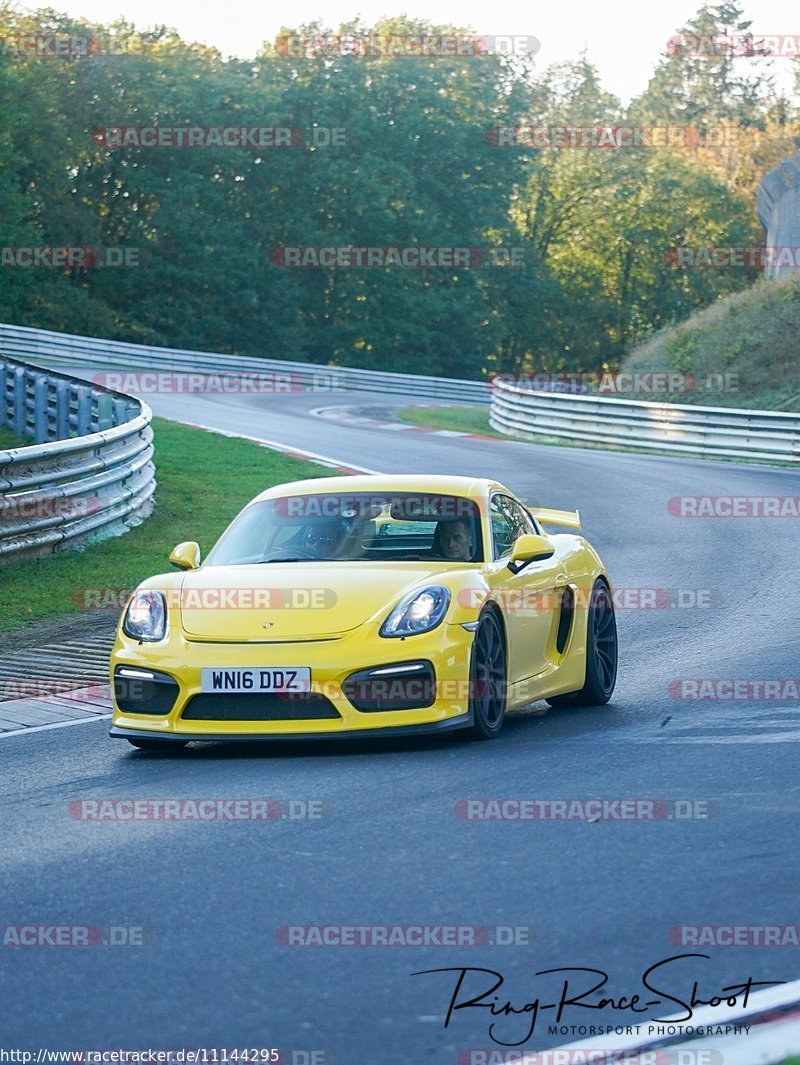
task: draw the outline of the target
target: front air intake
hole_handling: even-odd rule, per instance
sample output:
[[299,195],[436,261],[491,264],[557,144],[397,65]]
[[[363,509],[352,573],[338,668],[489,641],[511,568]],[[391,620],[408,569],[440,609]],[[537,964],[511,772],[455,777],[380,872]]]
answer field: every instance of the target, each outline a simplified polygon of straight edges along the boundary
[[167,716],[171,711],[179,695],[179,685],[171,676],[159,671],[130,666],[117,666],[114,673],[113,684],[115,701],[120,711],[126,714],[139,714],[161,716]]
[[421,709],[432,706],[436,698],[436,679],[434,667],[430,661],[423,660],[415,662],[399,663],[356,672],[347,677],[342,686],[344,694],[359,712],[368,713]]
[[316,692],[301,693],[202,693],[190,698],[181,716],[183,720],[222,721],[296,721],[341,719],[341,715],[328,698]]

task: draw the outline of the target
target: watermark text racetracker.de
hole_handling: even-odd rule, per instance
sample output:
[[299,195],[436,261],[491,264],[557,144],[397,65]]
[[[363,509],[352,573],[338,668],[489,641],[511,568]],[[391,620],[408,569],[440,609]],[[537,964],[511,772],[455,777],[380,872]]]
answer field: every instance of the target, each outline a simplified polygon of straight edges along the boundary
[[800,246],[755,245],[743,246],[671,246],[664,252],[664,260],[667,266],[680,269],[736,268],[741,269],[790,268],[800,268]]
[[494,148],[518,148],[584,150],[670,149],[674,150],[703,148],[708,149],[740,146],[746,143],[748,130],[732,124],[722,124],[701,129],[681,125],[610,126],[587,124],[547,126],[522,125],[489,127],[484,134],[485,141]]
[[292,126],[226,126],[164,125],[145,126],[107,126],[94,129],[91,139],[100,146],[108,148],[195,148],[199,149],[218,148],[252,148],[256,149],[309,147],[313,148],[340,147],[346,145],[346,127],[313,125],[308,127]]
[[210,394],[283,395],[312,392],[341,392],[347,387],[341,376],[334,371],[328,372],[321,368],[300,373],[280,371],[228,372],[212,372],[146,370],[142,371],[116,370],[97,372],[92,379],[95,385],[129,394]]
[[136,247],[112,247],[69,245],[58,246],[48,245],[16,245],[12,246],[0,246],[0,264],[3,268],[30,269],[85,269],[128,268],[141,266],[140,249]]
[[3,928],[3,946],[15,948],[50,947],[60,948],[77,947],[118,947],[122,946],[141,947],[152,936],[149,930],[137,925],[107,925],[55,923],[51,924],[35,923],[6,924]]
[[488,56],[532,57],[541,49],[541,42],[535,37],[528,35],[502,34],[489,35],[467,34],[394,34],[362,33],[336,34],[323,32],[315,34],[282,34],[275,38],[274,49],[278,55],[293,58],[368,58],[372,57],[461,59]]
[[[275,609],[304,610],[324,610],[333,608],[339,600],[333,588],[320,586],[308,587],[243,588],[209,586],[211,587],[178,587],[165,589],[162,593],[172,610],[234,610],[259,611]],[[80,610],[98,609],[120,611],[126,607],[136,589],[132,587],[108,588],[77,588],[72,595],[72,602]]]
[[76,520],[88,517],[102,509],[102,501],[99,496],[82,494],[66,495],[56,494],[52,492],[25,492],[0,496],[0,523],[5,524],[42,519]]
[[94,706],[107,695],[107,686],[90,680],[86,677],[52,676],[12,676],[7,673],[0,677],[0,701],[28,699],[32,700],[65,698],[71,703],[86,703],[88,707]]
[[42,32],[0,36],[0,58],[75,58],[92,54],[94,37],[80,35],[57,34]]
[[503,386],[532,391],[586,395],[621,396],[679,396],[701,392],[708,393],[731,393],[739,391],[739,376],[737,372],[708,372],[703,375],[671,370],[658,371],[637,370],[633,371],[573,371],[518,373],[496,373],[486,380],[490,392],[497,392]]
[[683,701],[736,702],[788,702],[796,704],[800,701],[800,677],[770,678],[735,677],[713,678],[694,678],[675,678],[668,683],[668,694],[674,700]]
[[718,804],[706,799],[601,798],[589,797],[552,798],[510,797],[506,798],[468,798],[459,800],[454,807],[454,813],[460,820],[474,822],[510,821],[515,822],[635,822],[705,820],[719,815]]
[[692,128],[680,126],[625,126],[573,125],[569,126],[536,126],[490,127],[485,134],[485,141],[493,147],[570,148],[578,149],[663,148],[686,147],[699,143],[699,134]]
[[667,937],[670,943],[681,946],[750,947],[800,947],[800,924],[770,924],[688,924],[671,926]]
[[800,53],[800,34],[763,34],[749,31],[745,33],[723,34],[696,34],[688,33],[676,34],[669,38],[667,45],[668,55],[675,57],[689,56],[704,57],[751,58],[796,58]]
[[[638,1049],[627,1050],[598,1046],[563,1047],[533,1052],[518,1049],[482,1048],[471,1048],[460,1051],[456,1060],[456,1065],[724,1065],[724,1058],[721,1052],[709,1048],[695,1049],[681,1047],[646,1050]],[[629,1036],[646,1034],[650,1025],[615,1026],[613,1032],[601,1033]],[[594,1026],[549,1026],[554,1027],[585,1027],[587,1032],[569,1033],[584,1035]]]
[[708,496],[678,496],[670,498],[667,502],[667,511],[672,517],[687,518],[743,518],[764,519],[787,518],[796,520],[800,515],[800,496],[732,496],[726,495]]
[[352,923],[348,924],[305,924],[283,925],[275,930],[275,940],[278,945],[290,947],[469,947],[492,946],[528,946],[537,939],[536,929],[528,925],[502,925],[427,923],[400,923],[382,924]]
[[169,822],[180,821],[197,823],[236,822],[320,821],[332,815],[333,807],[329,802],[316,798],[292,798],[288,799],[212,797],[184,798],[169,798],[138,797],[134,798],[84,798],[71,801],[68,807],[69,817],[84,822]]
[[525,251],[524,247],[444,245],[377,245],[365,246],[343,245],[318,246],[298,245],[282,245],[273,249],[270,257],[273,265],[293,269],[315,268],[320,269],[383,269],[396,268],[419,269],[472,269],[484,267],[522,267],[525,263]]
[[[651,587],[615,587],[612,595],[615,611],[636,610],[648,611],[670,609],[720,609],[724,604],[724,596],[721,590],[712,588],[675,588]],[[537,616],[561,609],[564,598],[564,589],[545,590],[534,588],[517,587],[513,588],[499,588],[492,591],[491,600],[499,605],[506,613],[524,616]],[[488,591],[482,588],[469,587],[460,590],[456,598],[459,605],[469,609],[480,609],[489,597]],[[571,608],[578,610],[589,610],[593,604],[589,589],[571,588]]]

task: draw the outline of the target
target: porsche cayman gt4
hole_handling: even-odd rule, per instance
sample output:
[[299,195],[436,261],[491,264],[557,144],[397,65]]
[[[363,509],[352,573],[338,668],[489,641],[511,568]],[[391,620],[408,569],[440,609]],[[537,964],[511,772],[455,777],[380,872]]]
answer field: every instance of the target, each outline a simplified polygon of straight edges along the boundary
[[530,509],[499,482],[465,477],[405,476],[357,476],[312,479],[270,488],[244,507],[202,563],[197,543],[183,542],[169,556],[175,571],[146,579],[130,597],[120,621],[110,663],[114,710],[111,734],[144,749],[184,746],[194,740],[355,736],[372,737],[394,731],[437,732],[468,727],[477,739],[497,736],[507,711],[543,699],[554,705],[601,705],[612,696],[617,672],[617,637],[611,582],[599,555],[580,534],[578,512]]

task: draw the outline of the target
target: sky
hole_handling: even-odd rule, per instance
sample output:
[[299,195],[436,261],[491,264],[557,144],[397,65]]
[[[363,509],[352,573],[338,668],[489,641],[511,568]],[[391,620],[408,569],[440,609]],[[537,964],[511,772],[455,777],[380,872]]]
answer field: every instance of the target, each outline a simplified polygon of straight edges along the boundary
[[[48,0],[49,6],[102,23],[122,16],[142,29],[161,23],[176,28],[184,39],[215,45],[225,54],[248,58],[254,55],[264,40],[274,40],[283,24],[295,26],[318,19],[333,28],[359,15],[369,25],[383,17],[404,14],[438,23],[469,27],[481,35],[531,35],[541,42],[536,68],[543,70],[552,63],[577,58],[585,48],[589,58],[600,71],[603,87],[626,101],[642,92],[669,39],[699,8],[702,0],[672,0],[668,3],[639,0],[560,0],[530,5],[518,0],[424,0],[292,0],[290,6],[239,0],[203,4],[193,0]],[[796,0],[745,0],[742,7],[756,34],[800,35],[800,10]],[[780,87],[791,91],[794,64],[786,57],[770,61]],[[743,60],[763,69],[767,60]],[[25,7],[39,6],[29,0]]]

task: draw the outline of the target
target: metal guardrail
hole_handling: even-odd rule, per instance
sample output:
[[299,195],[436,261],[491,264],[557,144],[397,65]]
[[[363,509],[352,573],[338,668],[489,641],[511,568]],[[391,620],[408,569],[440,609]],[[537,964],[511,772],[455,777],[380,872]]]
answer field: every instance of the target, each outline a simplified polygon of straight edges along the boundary
[[0,354],[0,422],[20,436],[32,436],[33,445],[0,451],[0,565],[23,558],[40,557],[93,540],[121,534],[142,521],[152,510],[155,487],[150,407],[133,397],[77,381],[48,369],[24,364]]
[[535,440],[546,438],[600,446],[624,446],[647,452],[673,453],[712,458],[746,458],[767,461],[800,462],[800,416],[791,413],[655,403],[557,392],[539,392],[517,387],[499,378],[490,383],[259,358],[155,347],[0,324],[0,350],[21,358],[103,367],[120,367],[135,374],[147,369],[170,373],[222,375],[270,375],[289,379],[287,391],[299,386],[320,391],[368,391],[491,406],[490,424],[500,432]]
[[0,351],[17,358],[102,366],[120,366],[131,372],[152,369],[173,372],[242,375],[275,374],[290,378],[290,388],[301,387],[320,392],[363,391],[441,399],[485,405],[490,403],[490,391],[484,382],[345,367],[333,367],[302,362],[165,348],[92,338],[9,325],[0,324]]
[[769,461],[800,462],[800,414],[701,406],[683,406],[580,395],[573,395],[528,391],[497,379],[493,384],[490,423],[497,431],[530,439],[552,438],[571,442],[605,446],[627,446],[637,450],[675,453],[710,458],[744,458]]

